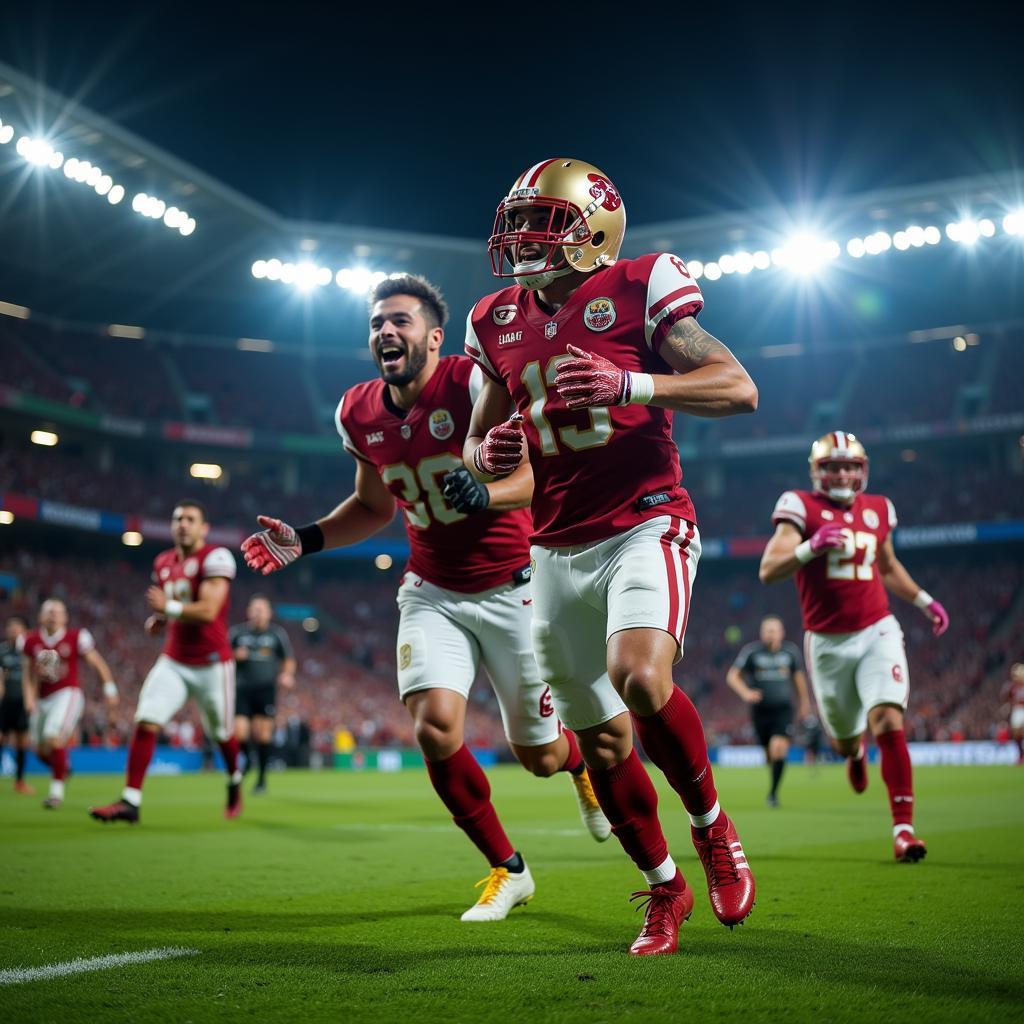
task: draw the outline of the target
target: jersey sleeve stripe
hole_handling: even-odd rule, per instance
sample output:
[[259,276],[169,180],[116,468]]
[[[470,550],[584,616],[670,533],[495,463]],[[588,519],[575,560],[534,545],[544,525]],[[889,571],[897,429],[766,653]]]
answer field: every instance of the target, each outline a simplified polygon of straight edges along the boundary
[[695,283],[678,289],[654,303],[648,310],[648,319],[655,321],[658,313],[668,307],[677,300],[692,295],[701,295],[700,288]]
[[498,372],[485,353],[473,325],[473,310],[467,315],[465,346],[465,352],[484,373],[497,383],[505,384]]
[[772,519],[773,526],[783,521],[789,522],[797,526],[803,532],[806,528],[806,521],[795,512],[788,510],[782,510],[774,513]]
[[469,356],[488,378],[504,386],[504,381],[484,363],[480,353],[466,346],[465,350],[465,354]]

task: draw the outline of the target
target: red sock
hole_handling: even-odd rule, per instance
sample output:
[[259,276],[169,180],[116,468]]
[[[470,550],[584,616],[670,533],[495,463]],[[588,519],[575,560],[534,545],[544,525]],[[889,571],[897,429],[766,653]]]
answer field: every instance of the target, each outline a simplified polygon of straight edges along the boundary
[[128,788],[141,790],[147,769],[153,756],[157,740],[157,732],[137,726],[129,747],[126,784]]
[[631,715],[644,750],[652,762],[662,771],[673,788],[679,795],[688,813],[696,816],[706,814],[715,806],[717,795],[707,751],[707,745],[701,720],[691,701],[678,687],[674,687],[668,702],[655,714],[647,716]]
[[514,856],[515,852],[499,820],[490,798],[491,794],[489,783],[485,774],[467,746],[463,745],[455,754],[441,761],[426,761],[429,777],[436,792],[451,814],[456,825],[464,831],[494,868]]
[[569,750],[566,759],[559,771],[566,771],[572,774],[578,774],[583,767],[583,759],[574,733],[569,730],[564,730],[563,734],[568,742],[569,746]]
[[904,730],[900,729],[882,733],[875,737],[881,756],[881,773],[888,790],[890,804],[894,825],[912,825],[914,800],[912,774],[912,767]]
[[66,778],[68,761],[67,752],[65,748],[53,748],[50,755],[49,762],[51,768],[52,778],[56,781],[62,781]]
[[657,813],[657,793],[635,749],[624,762],[607,769],[587,768],[595,794],[621,845],[640,870],[651,870],[663,864],[668,856],[668,850]]
[[218,741],[219,748],[224,758],[226,769],[228,775],[234,775],[237,769],[240,747],[236,737],[233,734],[227,741]]

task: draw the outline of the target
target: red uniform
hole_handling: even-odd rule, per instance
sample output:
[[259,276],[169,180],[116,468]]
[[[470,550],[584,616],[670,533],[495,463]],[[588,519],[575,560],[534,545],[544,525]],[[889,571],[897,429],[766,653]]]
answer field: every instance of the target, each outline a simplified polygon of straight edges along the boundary
[[336,424],[346,449],[356,458],[375,467],[403,511],[410,547],[408,570],[439,587],[465,593],[475,593],[511,583],[514,573],[528,566],[530,515],[527,509],[501,512],[484,511],[470,517],[447,504],[441,490],[444,474],[463,465],[462,449],[468,430],[472,406],[482,383],[469,358],[457,356],[442,359],[411,410],[405,412],[392,404],[386,383],[378,380],[358,384],[345,393],[337,409]]
[[773,524],[788,522],[796,526],[804,538],[809,538],[823,525],[837,523],[845,527],[846,547],[833,550],[805,564],[795,573],[805,629],[817,633],[852,633],[866,628],[890,614],[888,595],[875,563],[879,549],[898,522],[892,501],[880,495],[858,494],[849,508],[816,491],[786,491],[777,501],[772,517]]
[[89,630],[84,628],[63,629],[52,635],[39,628],[26,634],[21,647],[22,653],[33,661],[35,677],[38,681],[40,698],[45,698],[65,688],[81,688],[79,673],[80,657],[95,648],[95,642]]
[[1003,701],[1011,706],[1011,708],[1024,708],[1024,682],[1018,682],[1011,679],[1004,684],[1003,693]]
[[[226,548],[206,545],[182,559],[176,549],[167,550],[157,556],[153,564],[153,580],[163,588],[169,599],[190,603],[198,600],[200,583],[205,579],[221,577],[231,580],[235,577],[236,570],[234,558]],[[229,600],[225,600],[216,618],[211,623],[187,623],[180,620],[168,620],[163,653],[175,661],[188,665],[201,665],[232,660],[233,655],[228,639],[228,618]]]
[[[590,543],[627,531],[652,517],[670,515],[695,522],[694,506],[682,484],[678,451],[672,436],[672,412],[660,407],[639,405],[571,411],[553,386],[559,363],[569,358],[567,344],[597,353],[624,369],[656,374],[674,373],[658,352],[671,326],[684,317],[696,315],[704,306],[700,289],[678,256],[654,254],[625,260],[590,274],[561,310],[549,315],[539,306],[534,292],[514,285],[479,301],[468,317],[466,351],[488,376],[508,389],[524,419],[535,482],[532,541],[547,548]],[[660,502],[641,504],[643,497],[664,495]]]

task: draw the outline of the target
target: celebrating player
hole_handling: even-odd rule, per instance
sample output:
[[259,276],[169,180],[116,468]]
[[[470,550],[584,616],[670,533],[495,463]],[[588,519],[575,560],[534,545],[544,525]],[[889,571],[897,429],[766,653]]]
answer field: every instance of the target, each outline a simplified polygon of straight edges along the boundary
[[28,795],[34,794],[35,790],[24,781],[26,757],[30,743],[29,720],[25,706],[22,682],[23,663],[19,640],[28,630],[28,622],[21,615],[11,615],[5,625],[5,639],[0,644],[0,686],[2,690],[0,701],[0,755],[4,742],[9,740],[14,751],[16,769],[14,787],[16,792]]
[[164,649],[143,683],[135,715],[136,727],[129,749],[126,783],[121,799],[109,805],[89,809],[92,817],[101,821],[139,822],[143,783],[160,731],[191,697],[197,702],[207,736],[215,738],[223,755],[228,776],[225,818],[235,818],[241,813],[241,772],[238,768],[238,743],[233,733],[235,694],[235,666],[226,630],[230,585],[236,571],[234,556],[225,548],[206,543],[210,527],[202,504],[187,499],[174,508],[170,526],[174,547],[159,554],[153,562],[153,584],[145,594],[152,613],[144,625],[147,633],[154,636],[165,633]]
[[38,628],[23,635],[19,642],[23,658],[22,682],[25,706],[29,713],[36,755],[51,768],[51,780],[48,797],[43,801],[44,808],[55,809],[63,803],[68,765],[68,747],[82,714],[85,702],[80,680],[79,659],[87,661],[100,676],[106,701],[112,705],[118,702],[118,691],[109,667],[97,650],[91,633],[86,628],[67,628],[68,616],[63,600],[50,599],[41,604]]
[[235,735],[246,758],[246,771],[251,761],[250,735],[256,742],[258,777],[253,793],[266,792],[266,775],[276,711],[276,686],[294,689],[296,662],[289,637],[282,627],[272,622],[272,605],[266,597],[252,596],[247,607],[247,622],[232,627],[228,635],[236,663],[237,691],[235,726]]
[[1012,664],[1010,677],[1004,685],[1003,698],[1007,716],[1012,736],[1018,748],[1018,764],[1024,764],[1024,663],[1019,663]]
[[682,798],[706,873],[713,911],[728,927],[743,921],[754,904],[754,881],[733,824],[719,806],[701,721],[690,700],[673,684],[672,665],[681,656],[700,541],[671,431],[672,411],[717,417],[755,410],[758,392],[730,350],[698,326],[695,317],[704,304],[699,288],[681,258],[665,253],[618,261],[626,221],[622,198],[607,176],[588,163],[549,158],[523,172],[500,205],[489,246],[494,274],[516,283],[479,301],[468,317],[466,349],[486,375],[464,453],[481,480],[501,479],[524,460],[524,433],[533,474],[534,650],[563,721],[578,734],[595,792],[615,834],[645,877],[646,919],[633,954],[672,953],[677,947],[679,925],[692,911],[693,894],[670,856],[659,820],[655,790],[633,747],[630,712],[643,748]]
[[777,793],[788,755],[793,726],[792,691],[796,690],[799,720],[804,722],[810,715],[807,686],[799,649],[785,638],[784,624],[778,616],[768,614],[760,624],[760,641],[746,645],[740,652],[727,674],[727,684],[751,709],[754,729],[760,744],[764,747],[771,774],[771,786],[767,800],[769,806],[778,807]]
[[481,659],[492,681],[510,745],[523,766],[540,777],[566,770],[574,783],[584,823],[598,841],[606,839],[610,830],[590,787],[574,736],[563,731],[530,649],[529,512],[532,479],[528,470],[484,487],[463,466],[461,452],[481,375],[464,356],[439,358],[448,308],[438,291],[422,278],[406,276],[379,284],[372,298],[369,347],[382,377],[347,390],[337,409],[337,426],[345,447],[356,458],[355,493],[318,522],[296,530],[277,520],[259,517],[265,529],[242,543],[249,567],[267,575],[304,555],[365,540],[392,520],[396,503],[403,509],[411,556],[399,588],[398,681],[400,694],[412,717],[433,787],[455,820],[488,861],[490,872],[479,901],[461,916],[464,921],[498,920],[532,897],[535,885],[521,854],[510,843],[491,802],[489,782],[463,740],[468,693]]
[[914,799],[911,763],[903,726],[909,694],[909,676],[901,626],[890,612],[887,590],[917,607],[931,621],[935,637],[946,631],[950,621],[944,607],[916,584],[894,553],[892,532],[898,521],[890,499],[866,493],[869,457],[855,435],[836,430],[813,442],[809,459],[813,490],[785,491],[778,500],[771,519],[776,529],[763,554],[760,569],[761,582],[774,583],[795,575],[803,615],[806,657],[820,713],[838,753],[846,757],[849,781],[856,792],[864,792],[868,782],[863,735],[869,727],[881,752],[881,773],[888,790],[893,822],[894,854],[899,862],[916,862],[926,856],[926,844],[914,834]]

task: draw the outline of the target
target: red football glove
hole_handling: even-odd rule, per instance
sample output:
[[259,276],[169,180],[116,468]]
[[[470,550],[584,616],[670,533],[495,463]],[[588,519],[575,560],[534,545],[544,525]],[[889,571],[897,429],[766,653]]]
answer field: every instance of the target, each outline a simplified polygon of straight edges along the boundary
[[844,528],[837,524],[831,523],[822,526],[810,537],[810,545],[812,553],[816,556],[820,555],[831,549],[842,549],[845,545]]
[[266,529],[247,538],[241,543],[241,551],[249,568],[264,575],[268,575],[285,567],[300,557],[302,553],[302,546],[295,530],[289,525],[280,520],[264,516],[257,516],[257,522]]
[[523,457],[523,447],[522,418],[517,415],[489,430],[478,448],[474,451],[473,458],[474,467],[481,473],[495,477],[508,476],[521,464]]
[[934,600],[921,611],[931,619],[933,635],[937,637],[942,635],[949,627],[949,617],[941,602]]
[[574,358],[560,363],[554,383],[556,390],[570,409],[614,406],[628,404],[630,396],[630,374],[605,358],[586,351],[569,344],[566,349]]

